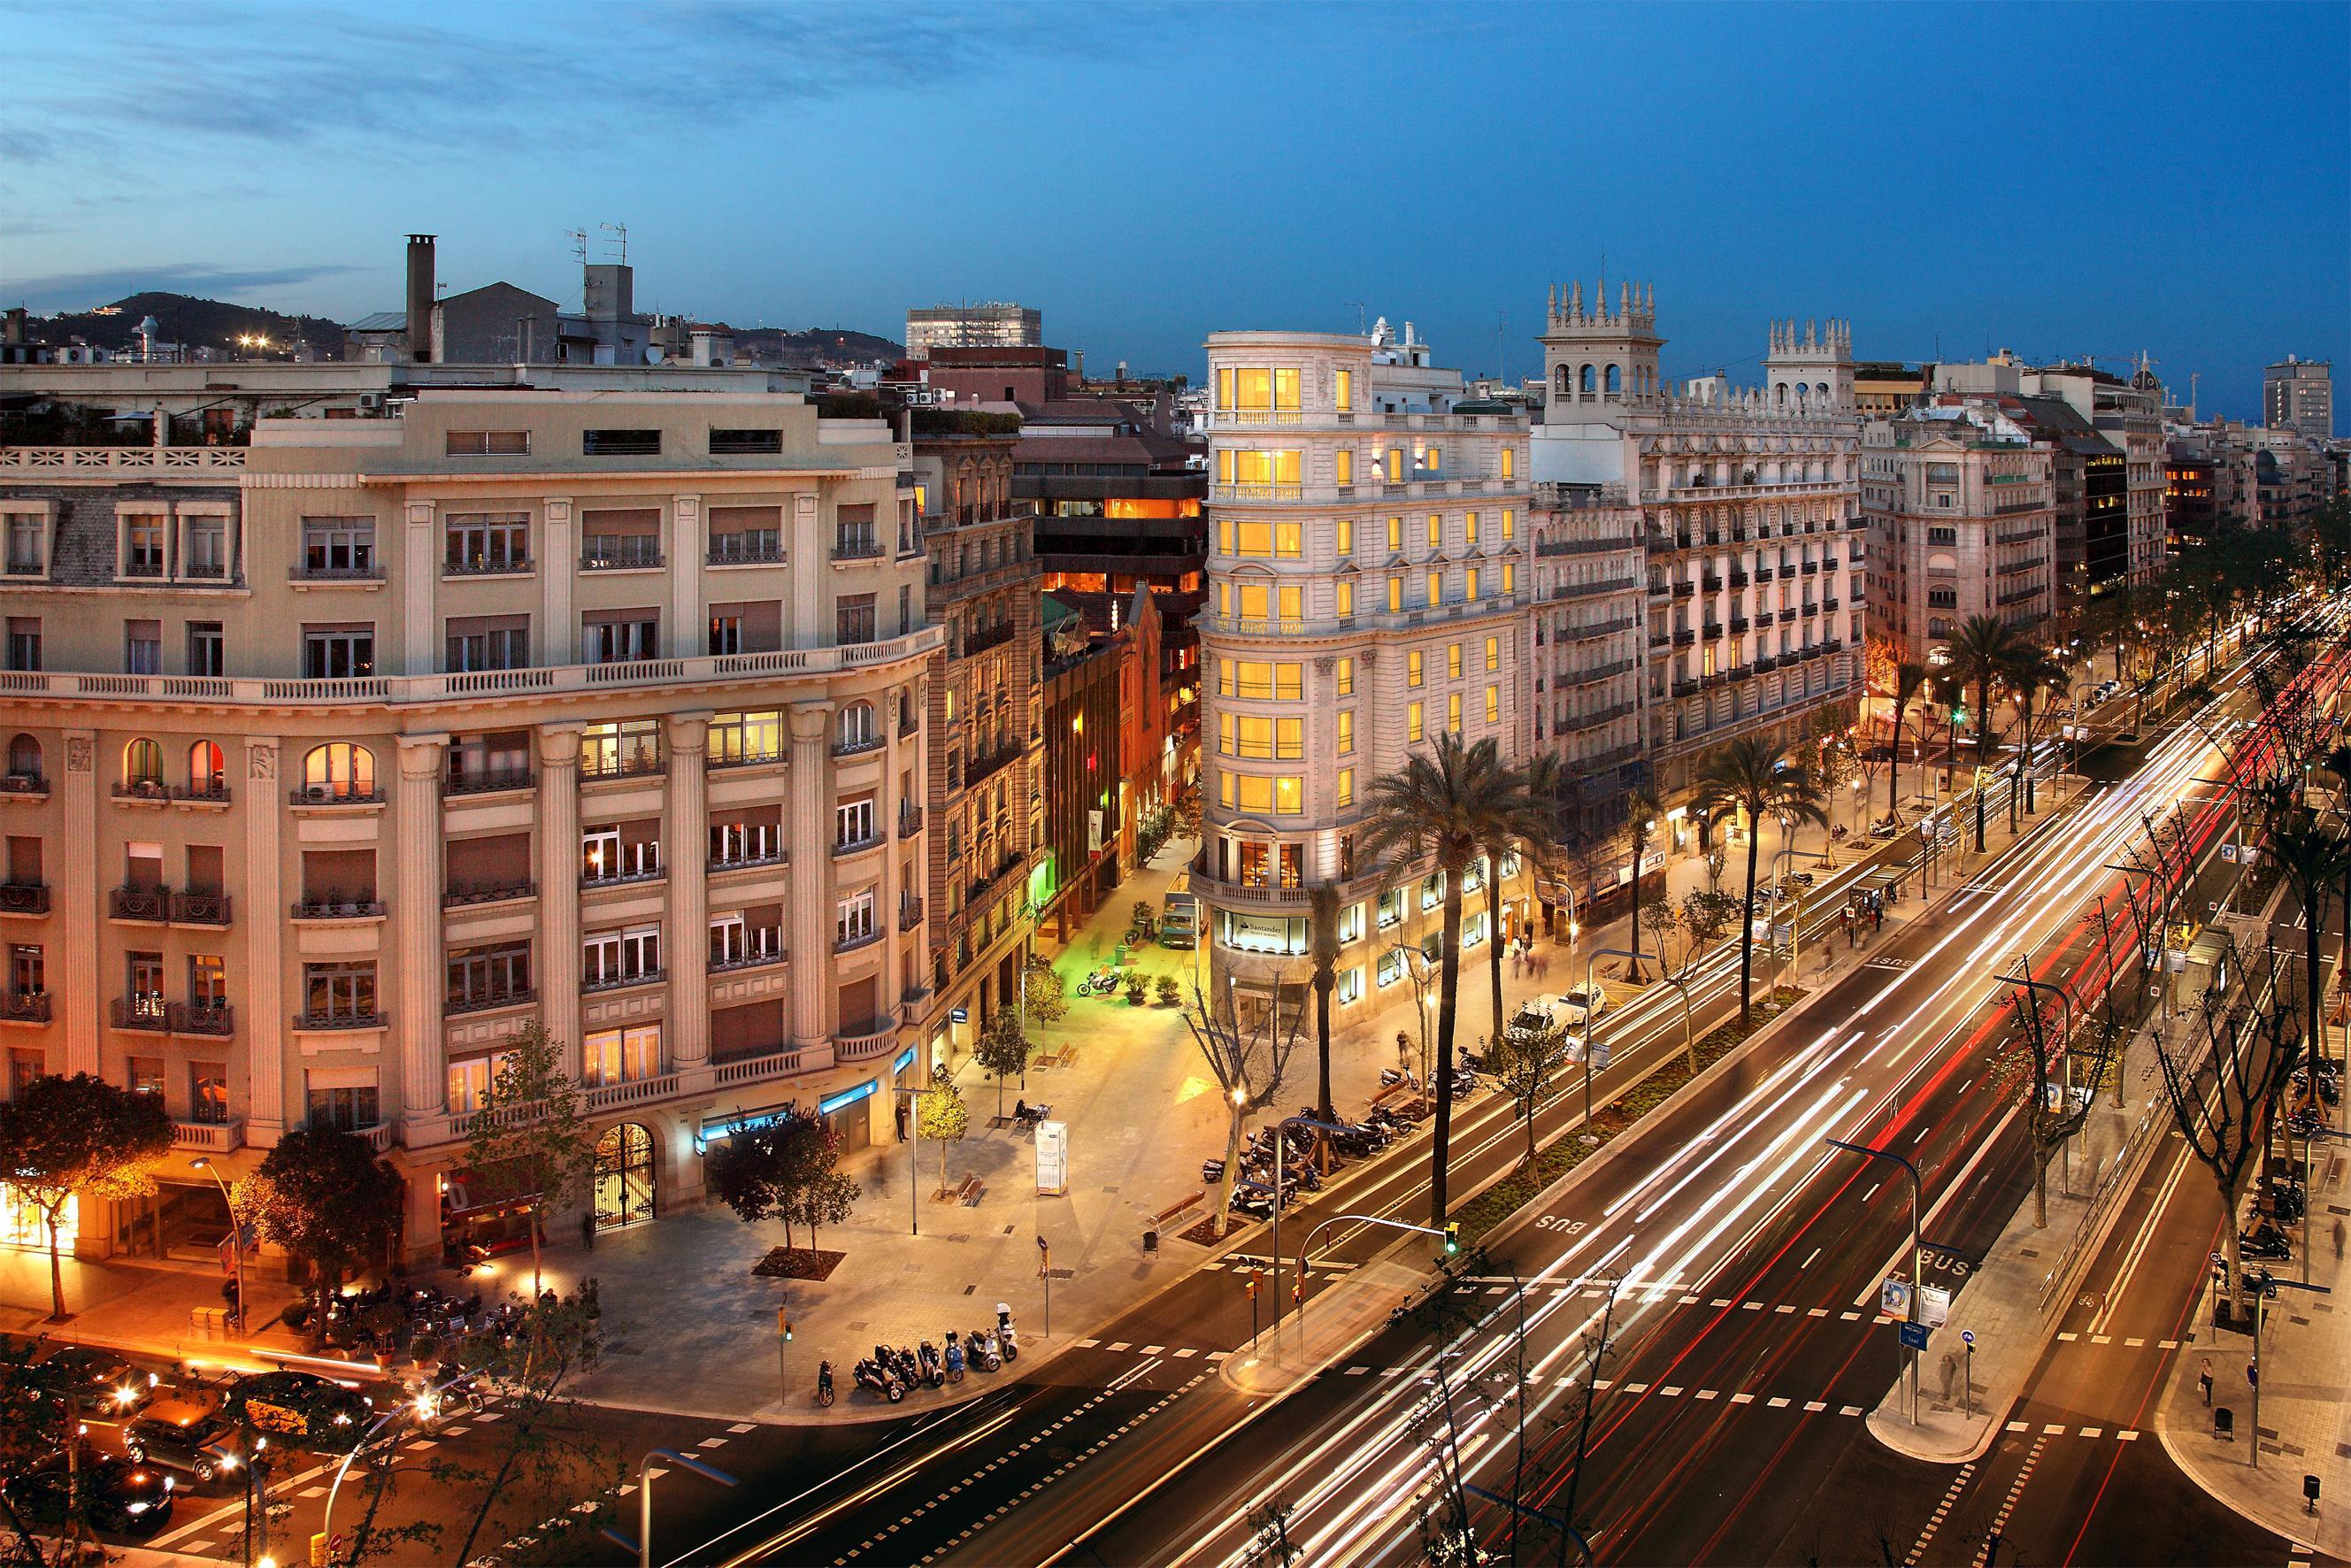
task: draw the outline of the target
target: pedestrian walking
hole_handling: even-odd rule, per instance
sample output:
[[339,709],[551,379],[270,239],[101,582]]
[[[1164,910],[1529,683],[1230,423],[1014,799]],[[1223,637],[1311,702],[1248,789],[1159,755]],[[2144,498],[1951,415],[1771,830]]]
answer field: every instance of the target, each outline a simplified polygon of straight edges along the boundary
[[1539,979],[1547,976],[1548,967],[1548,955],[1537,955],[1537,976]]
[[592,1252],[595,1243],[597,1225],[595,1211],[591,1208],[583,1210],[580,1220],[581,1239],[585,1249]]
[[2339,1262],[2345,1258],[2346,1232],[2345,1220],[2338,1217],[2333,1221],[2332,1235],[2335,1255]]
[[1396,1036],[1396,1042],[1399,1069],[1405,1069],[1409,1067],[1411,1059],[1411,1051],[1408,1037],[1405,1031],[1399,1030]]
[[1515,979],[1520,977],[1524,964],[1524,955],[1520,948],[1513,945],[1510,951],[1510,959],[1511,977]]
[[2213,1383],[2210,1358],[2206,1356],[2201,1359],[2198,1380],[2204,1406],[2211,1406]]

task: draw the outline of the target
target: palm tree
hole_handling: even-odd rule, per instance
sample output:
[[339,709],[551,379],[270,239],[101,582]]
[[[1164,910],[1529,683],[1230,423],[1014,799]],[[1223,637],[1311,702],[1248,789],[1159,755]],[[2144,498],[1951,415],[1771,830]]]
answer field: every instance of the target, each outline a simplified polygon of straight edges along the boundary
[[1929,678],[1930,671],[1924,663],[1904,660],[1896,666],[1890,693],[1895,707],[1892,753],[1889,762],[1888,819],[1897,818],[1898,787],[1902,732],[1907,711]]
[[1339,926],[1342,908],[1338,886],[1326,881],[1309,891],[1309,907],[1311,982],[1315,993],[1318,1058],[1317,1118],[1326,1123],[1332,1121],[1331,1002],[1342,946]]
[[1446,1220],[1454,1066],[1453,1040],[1458,1016],[1462,890],[1467,871],[1487,846],[1503,841],[1533,815],[1523,770],[1504,762],[1493,739],[1481,739],[1467,747],[1451,732],[1442,732],[1433,745],[1410,754],[1400,770],[1373,781],[1366,795],[1373,823],[1359,847],[1370,862],[1402,871],[1426,865],[1442,880],[1443,894],[1435,1130],[1430,1186],[1431,1224],[1441,1228]]
[[1656,794],[1647,785],[1639,785],[1628,794],[1626,830],[1632,851],[1631,949],[1633,956],[1625,978],[1633,985],[1646,984],[1646,977],[1641,967],[1640,932],[1642,864],[1648,842],[1652,840],[1664,810]]
[[1499,1043],[1505,1031],[1499,915],[1500,905],[1499,867],[1504,858],[1518,851],[1528,864],[1541,863],[1555,852],[1560,843],[1560,820],[1563,803],[1556,753],[1539,753],[1520,768],[1522,793],[1519,810],[1503,825],[1503,836],[1481,845],[1489,931],[1487,945],[1492,1018],[1491,1040]]
[[1975,848],[1980,854],[1985,850],[1985,820],[1983,779],[1994,737],[1992,716],[1993,690],[2018,654],[2021,640],[2014,629],[1995,615],[1977,614],[1965,621],[1949,644],[1949,672],[1962,687],[1972,685],[1975,692],[1975,745],[1978,778],[1975,804]]
[[1741,737],[1708,755],[1697,774],[1696,802],[1710,812],[1725,810],[1744,810],[1749,821],[1745,903],[1740,932],[1740,1000],[1742,1026],[1751,1021],[1751,991],[1753,915],[1761,822],[1768,817],[1780,817],[1793,824],[1805,821],[1826,826],[1818,788],[1802,767],[1788,760],[1782,748],[1756,737]]
[[2015,787],[2011,790],[2010,810],[2011,832],[2015,830],[2018,795],[2022,793],[2024,811],[2029,815],[2034,809],[2034,779],[2030,766],[2034,739],[2035,706],[2041,697],[2064,689],[2071,677],[2064,664],[2047,650],[2021,637],[2001,673],[2001,683],[2015,705],[2019,715]]
[[[2351,739],[2339,740],[2319,758],[2318,765],[2336,777],[2337,786],[2335,802],[2338,833],[2351,843]],[[2351,855],[2347,855],[2343,871],[2342,895],[2346,915],[2342,950],[2336,971],[2338,988],[2351,989]]]

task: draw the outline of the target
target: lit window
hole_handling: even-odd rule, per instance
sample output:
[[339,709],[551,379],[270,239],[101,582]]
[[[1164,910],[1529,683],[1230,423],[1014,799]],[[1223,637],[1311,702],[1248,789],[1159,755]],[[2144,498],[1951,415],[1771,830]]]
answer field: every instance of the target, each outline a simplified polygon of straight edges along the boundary
[[1500,450],[1500,476],[1506,480],[1515,478],[1515,448],[1505,444]]
[[1462,719],[1461,700],[1458,693],[1448,695],[1447,701],[1447,723],[1448,731],[1458,735],[1461,729]]
[[1302,588],[1296,586],[1283,586],[1278,589],[1277,602],[1279,620],[1293,622],[1302,619]]
[[1243,368],[1231,372],[1235,381],[1236,400],[1233,406],[1240,410],[1265,410],[1270,408],[1272,401],[1271,375],[1269,370]]
[[1467,543],[1473,546],[1479,543],[1479,514],[1474,510],[1466,514],[1465,525]]
[[1303,759],[1303,720],[1297,718],[1282,718],[1274,721],[1275,737],[1275,757],[1283,759]]
[[1502,565],[1503,580],[1502,591],[1505,594],[1515,592],[1515,562],[1505,561]]
[[1466,569],[1466,591],[1465,597],[1472,601],[1479,597],[1480,569],[1474,567]]
[[1353,554],[1354,525],[1353,519],[1339,519],[1334,524],[1336,553],[1343,558]]
[[1426,518],[1426,543],[1430,549],[1441,548],[1442,540],[1442,519],[1441,515],[1431,514]]
[[1354,688],[1352,657],[1340,657],[1337,662],[1336,673],[1338,695],[1342,696],[1353,695]]
[[1485,668],[1489,673],[1499,670],[1499,637],[1489,635],[1485,641]]
[[1341,617],[1351,617],[1354,612],[1354,583],[1351,580],[1342,580],[1335,585],[1335,613]]
[[1352,370],[1341,369],[1335,371],[1334,407],[1340,411],[1347,411],[1353,408],[1352,387]]
[[1402,520],[1400,517],[1390,517],[1387,520],[1387,549],[1391,553],[1402,550]]
[[1400,612],[1403,606],[1403,591],[1404,579],[1399,575],[1393,575],[1388,578],[1388,608],[1391,612]]
[[1301,814],[1303,810],[1302,779],[1299,776],[1279,776],[1274,780],[1274,811],[1278,814]]
[[1515,508],[1503,508],[1502,513],[1501,536],[1504,541],[1511,541],[1515,537]]
[[1442,601],[1443,575],[1440,571],[1431,571],[1426,574],[1426,602],[1433,606]]
[[[1234,664],[1230,659],[1220,657],[1217,662],[1218,669],[1218,691],[1220,695],[1230,696],[1234,695]],[[950,706],[949,718],[954,717]]]
[[1353,710],[1343,710],[1337,715],[1337,749],[1340,755],[1352,754],[1354,748],[1354,715]]
[[1447,645],[1447,675],[1449,679],[1459,679],[1462,674],[1462,644],[1453,643]]
[[1336,781],[1337,803],[1340,807],[1350,807],[1353,801],[1354,771],[1352,768],[1339,769]]
[[1274,407],[1279,410],[1294,411],[1300,409],[1300,372],[1296,368],[1274,370]]
[[1417,649],[1407,653],[1407,686],[1417,687],[1424,683],[1424,653]]
[[1220,804],[1227,809],[1234,809],[1236,805],[1236,775],[1228,770],[1218,770]]
[[1231,410],[1234,406],[1234,371],[1228,368],[1219,368],[1216,373],[1216,407],[1220,410]]
[[1490,725],[1499,723],[1500,716],[1499,685],[1489,685],[1485,690],[1486,721]]
[[1424,739],[1424,719],[1423,704],[1417,700],[1408,704],[1407,716],[1407,741],[1416,743]]

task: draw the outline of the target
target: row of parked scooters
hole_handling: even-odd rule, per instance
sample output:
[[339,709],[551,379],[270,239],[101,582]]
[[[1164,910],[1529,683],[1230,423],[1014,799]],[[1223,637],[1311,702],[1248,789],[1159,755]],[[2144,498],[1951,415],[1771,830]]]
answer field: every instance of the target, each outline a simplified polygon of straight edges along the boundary
[[[1259,1220],[1270,1218],[1277,1200],[1286,1208],[1301,1193],[1321,1190],[1324,1177],[1315,1159],[1317,1136],[1327,1136],[1332,1150],[1343,1160],[1370,1158],[1423,1122],[1426,1113],[1418,1101],[1397,1107],[1374,1106],[1361,1121],[1339,1124],[1334,1130],[1296,1127],[1278,1135],[1275,1126],[1262,1125],[1251,1134],[1241,1153],[1232,1204],[1233,1211]],[[1203,1161],[1202,1182],[1212,1186],[1223,1179],[1227,1166],[1220,1158]],[[1456,1075],[1456,1097],[1466,1098],[1478,1087],[1475,1074],[1466,1070]],[[1298,1116],[1314,1117],[1314,1107],[1299,1107]],[[1277,1150],[1283,1158],[1278,1181],[1275,1167]],[[1399,1074],[1388,1082],[1405,1082]]]
[[[859,1360],[852,1369],[855,1384],[895,1404],[917,1388],[935,1388],[962,1382],[968,1368],[993,1373],[1019,1356],[1018,1335],[1008,1303],[998,1302],[996,1326],[961,1335],[956,1331],[947,1331],[943,1351],[925,1339],[914,1349],[875,1344],[872,1355]],[[831,1364],[820,1362],[817,1401],[821,1406],[834,1404],[835,1391]]]

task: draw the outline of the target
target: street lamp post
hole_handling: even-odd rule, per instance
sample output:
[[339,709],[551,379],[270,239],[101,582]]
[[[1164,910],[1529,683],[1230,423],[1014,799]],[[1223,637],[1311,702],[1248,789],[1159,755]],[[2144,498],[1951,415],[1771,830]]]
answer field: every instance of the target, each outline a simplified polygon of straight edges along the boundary
[[236,1294],[236,1325],[241,1333],[246,1326],[246,1292],[243,1268],[243,1238],[229,1187],[209,1157],[200,1156],[190,1160],[192,1168],[204,1171],[215,1181],[228,1211],[230,1238]]
[[908,1101],[907,1131],[906,1139],[909,1157],[910,1233],[919,1237],[919,1206],[917,1156],[919,1139],[919,1097],[925,1091],[921,1088],[900,1086],[893,1089],[893,1094]]
[[1597,957],[1604,956],[1618,956],[1637,963],[1637,956],[1624,950],[1599,946],[1586,955],[1586,977],[1583,989],[1586,1004],[1583,1061],[1583,1073],[1584,1122],[1588,1129],[1593,1115],[1593,1058],[1596,1049],[1600,1013],[1590,1006],[1594,986],[1593,969]]
[[[1909,1176],[1911,1188],[1912,1282],[1910,1321],[1917,1321],[1919,1288],[1922,1283],[1923,1262],[1919,1224],[1920,1175],[1915,1164],[1899,1155],[1828,1136],[1823,1142],[1834,1147],[1869,1157],[1894,1161],[1902,1166]],[[1909,1370],[1911,1416],[1914,1426],[1917,1423],[1917,1354],[1905,1347]]]
[[601,1533],[626,1550],[634,1551],[639,1568],[653,1568],[651,1541],[653,1479],[661,1473],[651,1469],[656,1458],[673,1463],[730,1488],[738,1485],[737,1479],[695,1458],[666,1448],[650,1449],[640,1461],[639,1500],[639,1532],[635,1542],[608,1526]]

